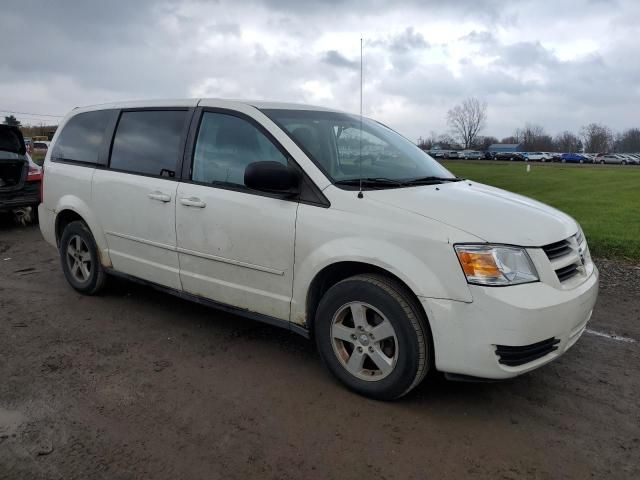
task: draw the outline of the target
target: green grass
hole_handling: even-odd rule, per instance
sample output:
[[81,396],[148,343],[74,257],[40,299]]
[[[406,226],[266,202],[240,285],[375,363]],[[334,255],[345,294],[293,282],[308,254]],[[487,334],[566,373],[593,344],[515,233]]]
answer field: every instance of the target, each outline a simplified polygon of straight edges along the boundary
[[41,166],[43,163],[45,158],[45,154],[43,153],[32,153],[31,156],[33,161],[37,164]]
[[640,261],[640,167],[568,165],[556,164],[531,164],[531,171],[527,173],[525,163],[470,162],[453,160],[442,162],[448,169],[459,176],[534,198],[569,214],[580,223],[588,239],[592,255],[613,258],[624,258],[634,261]]

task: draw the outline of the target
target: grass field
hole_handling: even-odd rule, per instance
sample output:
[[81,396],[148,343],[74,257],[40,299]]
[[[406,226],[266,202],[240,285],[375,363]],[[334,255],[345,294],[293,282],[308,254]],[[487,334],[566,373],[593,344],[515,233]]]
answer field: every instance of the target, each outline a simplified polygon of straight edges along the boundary
[[452,160],[441,162],[451,171],[459,176],[497,187],[533,198],[560,209],[575,218],[581,225],[588,239],[591,251],[594,256],[625,258],[636,262],[640,261],[640,167],[600,166],[549,164],[531,164],[531,170],[528,174],[524,163],[473,162]]
[[45,158],[45,154],[41,153],[32,153],[31,155],[32,159],[36,164],[41,165],[43,164]]

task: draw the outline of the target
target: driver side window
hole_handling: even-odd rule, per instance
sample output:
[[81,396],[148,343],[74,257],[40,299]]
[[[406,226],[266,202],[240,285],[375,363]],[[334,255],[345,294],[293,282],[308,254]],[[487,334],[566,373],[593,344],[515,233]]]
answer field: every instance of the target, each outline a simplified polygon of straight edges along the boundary
[[277,147],[257,128],[246,120],[232,115],[204,111],[197,138],[194,153],[191,179],[196,182],[208,184],[224,184],[244,187],[244,173],[247,166],[253,162],[264,161],[274,161],[287,165],[287,159]]

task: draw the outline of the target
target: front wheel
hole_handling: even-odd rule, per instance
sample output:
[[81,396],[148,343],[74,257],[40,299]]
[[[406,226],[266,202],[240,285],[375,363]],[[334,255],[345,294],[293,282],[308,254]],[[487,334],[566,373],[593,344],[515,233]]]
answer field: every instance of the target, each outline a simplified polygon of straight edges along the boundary
[[59,252],[65,278],[72,287],[81,293],[88,295],[93,295],[103,288],[106,278],[106,274],[100,262],[98,251],[93,236],[83,221],[73,221],[66,226],[60,239]]
[[315,335],[317,347],[324,362],[335,376],[350,389],[362,395],[381,400],[390,400],[403,396],[420,383],[432,366],[431,338],[427,322],[418,303],[404,286],[393,280],[380,275],[367,274],[354,276],[338,283],[329,289],[323,297],[318,307],[315,323]]

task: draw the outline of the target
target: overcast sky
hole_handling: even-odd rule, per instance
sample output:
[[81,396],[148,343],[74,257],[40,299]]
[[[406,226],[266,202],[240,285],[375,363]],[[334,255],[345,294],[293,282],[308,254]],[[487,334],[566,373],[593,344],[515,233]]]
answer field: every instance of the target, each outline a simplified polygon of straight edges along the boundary
[[[130,99],[193,97],[252,98],[318,104],[355,112],[359,110],[359,38],[364,36],[364,113],[388,124],[412,139],[446,131],[446,111],[469,95],[488,102],[488,125],[483,133],[503,137],[526,122],[539,123],[552,134],[567,129],[575,131],[588,122],[602,122],[617,130],[640,125],[640,0],[540,0],[382,1],[334,0],[307,2],[302,0],[224,1],[39,1],[22,0],[3,3],[0,25],[4,40],[0,53],[0,109],[47,114],[64,114],[75,106]],[[46,118],[16,115],[24,123],[38,123]]]

